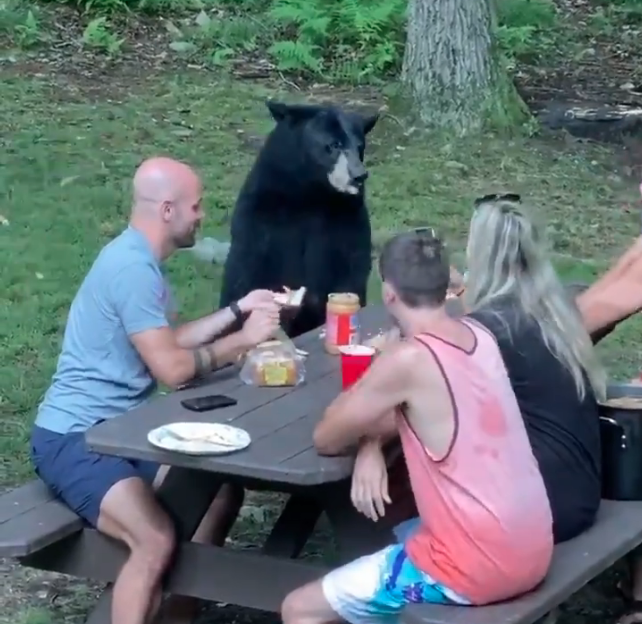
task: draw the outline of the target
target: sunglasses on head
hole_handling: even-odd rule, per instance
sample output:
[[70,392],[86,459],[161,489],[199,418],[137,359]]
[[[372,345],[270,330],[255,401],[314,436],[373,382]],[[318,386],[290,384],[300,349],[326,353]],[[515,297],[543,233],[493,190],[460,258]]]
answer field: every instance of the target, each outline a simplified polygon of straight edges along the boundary
[[474,200],[474,206],[477,207],[482,204],[490,202],[499,201],[506,201],[518,203],[521,202],[521,195],[513,193],[508,193],[504,194],[489,194],[478,198]]

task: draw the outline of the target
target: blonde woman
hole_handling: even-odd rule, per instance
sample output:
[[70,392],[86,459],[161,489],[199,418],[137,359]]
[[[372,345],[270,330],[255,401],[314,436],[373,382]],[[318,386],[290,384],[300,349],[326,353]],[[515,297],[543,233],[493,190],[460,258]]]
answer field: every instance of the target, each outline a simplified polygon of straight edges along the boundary
[[548,256],[543,228],[531,219],[517,195],[486,196],[476,201],[470,228],[467,250],[468,273],[463,300],[470,316],[491,331],[497,340],[547,489],[554,519],[554,536],[557,543],[573,538],[591,526],[599,507],[601,488],[599,421],[596,399],[604,395],[606,378],[580,314],[571,296],[562,286]]

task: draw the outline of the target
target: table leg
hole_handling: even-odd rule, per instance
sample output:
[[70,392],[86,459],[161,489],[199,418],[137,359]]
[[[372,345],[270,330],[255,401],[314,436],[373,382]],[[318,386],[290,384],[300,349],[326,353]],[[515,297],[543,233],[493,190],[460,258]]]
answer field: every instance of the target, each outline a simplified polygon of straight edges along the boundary
[[157,497],[162,506],[172,519],[176,527],[177,541],[187,541],[191,539],[224,482],[218,475],[202,471],[180,468],[170,468],[157,493]]
[[290,496],[281,514],[277,520],[262,549],[263,554],[288,558],[298,558],[305,545],[310,537],[323,510],[321,505],[314,497],[298,494]]
[[[212,474],[201,471],[179,468],[170,468],[162,484],[157,491],[157,497],[162,506],[174,521],[178,541],[188,541],[192,537],[224,481]],[[111,584],[102,594],[96,606],[84,624],[111,624],[111,608],[112,588]]]
[[375,523],[356,511],[352,504],[350,497],[350,481],[325,489],[319,496],[319,501],[327,515],[334,534],[339,552],[340,563],[344,564],[361,556],[372,553],[394,542],[395,538],[391,528],[383,522]]

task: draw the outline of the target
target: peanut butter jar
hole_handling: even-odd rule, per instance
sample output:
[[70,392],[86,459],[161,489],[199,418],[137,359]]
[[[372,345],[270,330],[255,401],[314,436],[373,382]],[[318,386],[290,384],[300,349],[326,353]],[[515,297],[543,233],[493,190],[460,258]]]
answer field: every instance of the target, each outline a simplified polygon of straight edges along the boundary
[[328,353],[335,355],[339,354],[340,347],[359,343],[359,326],[358,313],[361,307],[359,296],[353,293],[331,293],[328,297],[326,308],[326,323],[325,348]]

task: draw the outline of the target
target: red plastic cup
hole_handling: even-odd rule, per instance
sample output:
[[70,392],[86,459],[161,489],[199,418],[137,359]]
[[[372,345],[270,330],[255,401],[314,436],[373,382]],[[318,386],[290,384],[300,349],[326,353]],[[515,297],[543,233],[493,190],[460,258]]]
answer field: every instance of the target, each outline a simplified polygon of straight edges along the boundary
[[341,354],[342,388],[345,390],[351,386],[363,375],[370,365],[376,352],[375,348],[362,345],[347,345],[339,348]]

